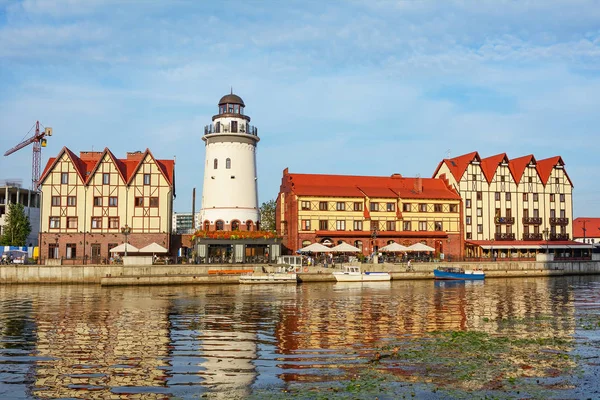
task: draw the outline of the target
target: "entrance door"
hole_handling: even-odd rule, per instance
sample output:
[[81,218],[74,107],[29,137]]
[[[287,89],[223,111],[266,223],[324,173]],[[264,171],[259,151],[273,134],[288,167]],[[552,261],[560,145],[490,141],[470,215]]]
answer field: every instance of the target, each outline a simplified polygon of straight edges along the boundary
[[91,258],[92,264],[100,264],[101,258],[100,253],[101,245],[99,244],[92,244],[91,247]]

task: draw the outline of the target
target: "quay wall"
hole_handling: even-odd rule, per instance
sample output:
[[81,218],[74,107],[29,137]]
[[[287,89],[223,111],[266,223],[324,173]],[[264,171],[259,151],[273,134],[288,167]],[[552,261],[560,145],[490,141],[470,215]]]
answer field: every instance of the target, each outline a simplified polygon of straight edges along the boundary
[[[214,274],[218,270],[250,270],[258,272],[276,272],[281,270],[281,266],[271,265],[237,265],[154,265],[134,266],[112,265],[51,266],[43,265],[0,265],[0,284],[93,284],[146,285],[238,283],[238,275]],[[600,259],[591,261],[553,262],[500,262],[476,263],[458,262],[444,265],[458,266],[467,269],[479,268],[486,272],[486,278],[504,277],[522,277],[600,274]],[[406,264],[363,264],[362,269],[366,271],[383,271],[390,272],[393,280],[406,279],[433,279],[433,269],[443,264],[435,263],[415,263],[412,267],[414,271],[408,273]],[[299,282],[336,281],[331,273],[339,268],[302,267],[298,274]]]

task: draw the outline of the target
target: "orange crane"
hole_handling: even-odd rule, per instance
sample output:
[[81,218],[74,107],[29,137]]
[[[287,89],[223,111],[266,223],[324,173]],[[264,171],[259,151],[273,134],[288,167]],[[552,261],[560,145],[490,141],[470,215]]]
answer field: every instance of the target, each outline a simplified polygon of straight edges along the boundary
[[40,132],[40,125],[39,121],[36,121],[35,128],[35,134],[31,137],[22,141],[14,147],[5,152],[4,156],[7,156],[33,143],[32,177],[32,182],[33,190],[37,192],[41,171],[41,147],[46,147],[46,136],[52,136],[52,128],[48,127],[45,127],[43,132]]

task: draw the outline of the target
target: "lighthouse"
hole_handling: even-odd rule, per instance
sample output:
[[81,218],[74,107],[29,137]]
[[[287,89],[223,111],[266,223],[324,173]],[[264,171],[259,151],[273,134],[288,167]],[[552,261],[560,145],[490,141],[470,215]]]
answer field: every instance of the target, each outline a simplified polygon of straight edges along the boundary
[[206,231],[221,230],[243,230],[253,231],[259,229],[260,214],[258,204],[256,160],[256,147],[259,140],[257,129],[249,123],[251,118],[244,113],[245,105],[242,99],[231,92],[221,98],[218,104],[218,114],[212,117],[212,123],[206,126],[202,139],[205,143],[205,162],[201,213],[202,229]]

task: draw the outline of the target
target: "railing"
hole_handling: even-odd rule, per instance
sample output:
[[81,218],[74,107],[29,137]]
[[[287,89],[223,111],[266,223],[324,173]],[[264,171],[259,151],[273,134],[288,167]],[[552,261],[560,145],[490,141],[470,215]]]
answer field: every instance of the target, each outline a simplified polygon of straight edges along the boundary
[[497,240],[502,241],[515,240],[515,234],[513,233],[496,233],[494,238]]
[[526,225],[541,225],[542,223],[542,218],[538,217],[523,217],[522,222]]
[[569,240],[570,235],[567,233],[551,233],[550,236],[550,240]]
[[209,124],[211,125],[206,125],[204,129],[205,135],[208,135],[218,133],[243,133],[248,134],[254,136],[258,136],[258,130],[255,126],[243,124],[234,125],[228,124],[223,124],[217,125]]
[[495,223],[498,224],[514,224],[514,217],[495,217]]
[[522,239],[522,240],[527,241],[542,240],[542,234],[540,233],[524,233]]
[[568,225],[569,221],[569,218],[556,218],[552,217],[549,219],[550,225],[558,225],[563,226]]

